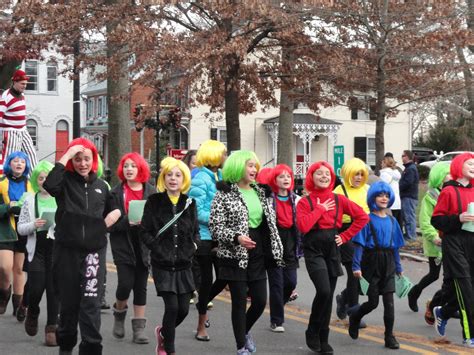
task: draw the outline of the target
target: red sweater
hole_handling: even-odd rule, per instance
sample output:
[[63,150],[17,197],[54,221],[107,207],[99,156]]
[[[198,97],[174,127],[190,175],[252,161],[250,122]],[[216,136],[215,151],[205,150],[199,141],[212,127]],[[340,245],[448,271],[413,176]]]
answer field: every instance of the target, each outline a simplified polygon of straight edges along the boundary
[[292,227],[293,225],[293,210],[290,198],[286,201],[279,200],[278,197],[275,197],[276,203],[277,220],[277,224],[279,227],[287,229]]
[[22,93],[18,96],[11,93],[11,89],[8,89],[1,95],[0,100],[0,128],[6,129],[11,128],[15,129],[22,128],[26,126],[26,107],[24,95]]
[[[336,207],[332,210],[326,211],[324,207],[318,204],[317,199],[322,203],[329,199],[334,199],[334,193],[329,190],[324,191],[317,191],[310,194],[311,201],[313,202],[313,212],[306,197],[301,199],[297,206],[297,225],[299,230],[304,234],[308,233],[317,221],[319,229],[332,229],[334,225],[334,221],[336,217]],[[339,229],[342,225],[342,216],[346,214],[352,217],[352,223],[350,227],[339,235],[346,242],[359,232],[368,222],[369,218],[362,208],[342,195],[338,195],[338,199],[339,205],[336,226]]]

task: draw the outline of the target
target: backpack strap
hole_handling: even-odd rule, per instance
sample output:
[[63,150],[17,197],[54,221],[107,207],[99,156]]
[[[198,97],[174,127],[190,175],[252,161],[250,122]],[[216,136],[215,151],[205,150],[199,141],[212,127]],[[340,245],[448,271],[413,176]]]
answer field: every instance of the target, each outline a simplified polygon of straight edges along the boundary
[[192,198],[188,198],[186,201],[186,204],[182,211],[174,215],[174,217],[161,228],[158,232],[155,237],[155,239],[158,237],[168,229],[175,221],[179,219],[179,218],[183,213],[192,203]]
[[462,214],[463,210],[462,212],[462,203],[460,194],[459,189],[455,186],[453,186],[455,190],[457,197],[458,208],[459,214]]
[[307,195],[306,198],[308,201],[310,208],[311,212],[312,211],[314,210],[314,206],[312,201],[309,195]]
[[349,198],[348,195],[347,191],[344,185],[344,183],[341,184],[342,191],[343,189],[344,195],[348,198]]
[[339,209],[339,203],[338,194],[333,193],[335,194],[333,194],[334,196],[336,208],[336,211],[335,216],[333,228],[336,228],[338,215]]

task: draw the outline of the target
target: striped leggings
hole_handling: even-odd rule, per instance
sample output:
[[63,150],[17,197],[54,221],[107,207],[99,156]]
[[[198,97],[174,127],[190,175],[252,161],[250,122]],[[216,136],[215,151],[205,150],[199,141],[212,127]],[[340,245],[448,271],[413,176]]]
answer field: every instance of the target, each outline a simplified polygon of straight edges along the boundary
[[36,149],[34,145],[31,137],[27,129],[23,128],[24,129],[13,130],[9,130],[3,131],[2,137],[3,139],[3,149],[1,161],[3,171],[3,163],[8,155],[13,152],[20,151],[24,152],[28,157],[30,162],[31,170],[36,166],[38,162],[36,153]]

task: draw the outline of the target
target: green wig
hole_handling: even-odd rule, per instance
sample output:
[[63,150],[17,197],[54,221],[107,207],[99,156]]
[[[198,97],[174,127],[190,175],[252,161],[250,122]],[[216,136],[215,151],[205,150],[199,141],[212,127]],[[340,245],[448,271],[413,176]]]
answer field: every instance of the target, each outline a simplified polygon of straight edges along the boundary
[[232,153],[227,159],[224,164],[222,172],[223,180],[229,183],[237,183],[245,176],[246,166],[247,161],[251,160],[255,160],[257,168],[257,173],[260,169],[260,163],[255,153],[252,151],[239,150]]
[[357,173],[362,172],[362,182],[358,188],[363,187],[367,182],[369,173],[366,165],[361,159],[357,158],[352,158],[343,164],[341,171],[341,176],[343,179],[345,186],[352,186],[352,180]]
[[439,162],[434,165],[431,169],[429,175],[428,181],[428,185],[430,188],[434,188],[440,190],[444,180],[446,177],[450,172],[450,165],[447,163],[443,162]]
[[38,163],[33,170],[30,179],[30,183],[34,192],[36,193],[39,192],[39,186],[37,180],[38,180],[38,176],[43,172],[47,174],[53,169],[54,165],[48,161],[43,160]]

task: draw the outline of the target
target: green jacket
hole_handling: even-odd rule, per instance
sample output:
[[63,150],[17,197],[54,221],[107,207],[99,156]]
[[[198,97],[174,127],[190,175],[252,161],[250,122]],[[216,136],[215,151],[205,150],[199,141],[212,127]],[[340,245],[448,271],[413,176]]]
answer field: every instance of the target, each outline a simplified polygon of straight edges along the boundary
[[436,245],[434,242],[435,240],[440,239],[438,232],[431,224],[431,219],[433,212],[435,206],[440,192],[436,189],[429,189],[425,195],[421,203],[419,214],[419,222],[423,240],[423,247],[424,253],[426,257],[436,257],[441,258],[442,254],[441,251],[441,247]]

